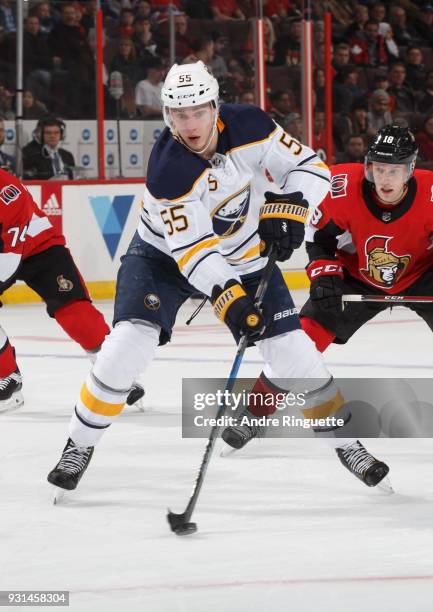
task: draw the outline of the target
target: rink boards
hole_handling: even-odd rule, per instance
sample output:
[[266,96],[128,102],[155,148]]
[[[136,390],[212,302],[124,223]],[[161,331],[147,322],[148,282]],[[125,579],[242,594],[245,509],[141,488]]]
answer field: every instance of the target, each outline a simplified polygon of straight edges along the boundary
[[[138,223],[144,182],[143,178],[111,181],[76,181],[72,182],[50,181],[39,182],[33,181],[25,183],[36,202],[48,216],[52,224],[64,233],[69,247],[94,299],[108,299],[114,296],[116,275],[120,264],[120,258],[125,252]],[[305,249],[301,247],[284,266],[286,280],[292,289],[308,287],[308,283],[304,268],[306,261]],[[40,301],[37,295],[24,284],[18,283],[2,295],[3,303],[15,303]]]

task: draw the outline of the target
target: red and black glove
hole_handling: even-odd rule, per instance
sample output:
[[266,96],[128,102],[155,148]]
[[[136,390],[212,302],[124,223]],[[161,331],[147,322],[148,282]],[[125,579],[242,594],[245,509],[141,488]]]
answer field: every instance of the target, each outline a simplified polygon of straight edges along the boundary
[[311,283],[310,288],[310,297],[313,303],[318,307],[322,309],[331,310],[342,312],[343,280],[344,278],[342,265],[336,260],[330,259],[319,259],[309,263],[306,270]]
[[211,299],[215,314],[219,319],[241,335],[248,334],[249,338],[253,340],[258,338],[263,333],[265,326],[264,320],[261,311],[254,305],[253,300],[249,297],[244,288],[238,281],[232,279],[226,282],[224,289],[217,285],[213,289]]
[[268,256],[270,250],[273,245],[278,256],[277,261],[285,261],[291,257],[293,250],[300,247],[304,239],[306,218],[308,214],[308,203],[301,192],[297,192],[286,194],[278,194],[266,191],[265,196],[266,200],[260,210],[258,232],[261,240],[260,251],[262,257]]

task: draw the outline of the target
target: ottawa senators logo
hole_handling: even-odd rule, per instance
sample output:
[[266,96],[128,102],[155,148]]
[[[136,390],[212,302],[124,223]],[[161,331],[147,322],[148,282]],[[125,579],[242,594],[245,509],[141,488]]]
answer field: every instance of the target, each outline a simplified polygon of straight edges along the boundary
[[61,275],[57,277],[57,282],[59,287],[59,291],[62,292],[67,292],[71,291],[74,285],[73,285],[72,281],[71,281],[67,279],[62,275]]
[[222,238],[228,238],[235,234],[243,225],[247,217],[250,204],[250,185],[249,183],[239,191],[230,196],[215,208],[211,213],[214,232]]
[[366,263],[366,268],[359,270],[369,283],[379,287],[390,288],[399,280],[404,273],[410,260],[410,255],[397,255],[389,250],[387,246],[392,237],[374,236],[367,240],[365,245]]

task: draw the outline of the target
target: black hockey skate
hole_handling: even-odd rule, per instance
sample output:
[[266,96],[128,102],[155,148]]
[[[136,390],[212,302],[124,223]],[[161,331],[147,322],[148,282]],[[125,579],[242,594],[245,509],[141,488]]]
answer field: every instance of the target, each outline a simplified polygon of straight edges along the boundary
[[23,404],[24,402],[23,396],[21,392],[22,386],[22,378],[19,370],[17,367],[16,371],[9,376],[0,380],[0,412],[5,412],[5,411],[17,408]]
[[69,438],[67,443],[63,451],[61,459],[52,471],[48,474],[47,479],[51,484],[66,490],[74,490],[77,486],[88,466],[94,451],[94,447],[79,447],[75,445],[73,441]]
[[369,487],[373,487],[379,484],[387,475],[389,471],[389,467],[383,462],[378,460],[370,454],[362,444],[358,440],[348,446],[336,449],[336,452],[342,464],[353,474]]
[[137,403],[138,402],[143,398],[145,394],[145,390],[144,389],[141,385],[136,382],[134,382],[126,400],[126,404],[130,406]]
[[[252,423],[248,424],[246,423],[233,426],[230,426],[224,429],[221,435],[222,438],[228,445],[237,450],[243,448],[251,439],[258,437],[263,437],[265,432],[264,427],[261,427]],[[250,419],[259,419],[246,409],[238,418],[238,422],[242,423],[243,417],[247,417],[249,421]]]

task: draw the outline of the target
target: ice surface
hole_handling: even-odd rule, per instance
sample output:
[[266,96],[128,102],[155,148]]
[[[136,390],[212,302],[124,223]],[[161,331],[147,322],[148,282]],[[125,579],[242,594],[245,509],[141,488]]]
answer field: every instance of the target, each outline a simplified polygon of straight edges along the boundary
[[[387,496],[364,486],[343,469],[332,452],[318,440],[268,440],[255,443],[227,459],[214,455],[194,518],[200,527],[196,535],[180,538],[170,532],[165,518],[167,506],[177,513],[184,510],[206,441],[182,440],[180,430],[180,393],[182,377],[226,377],[236,351],[230,335],[214,318],[209,308],[204,310],[189,328],[183,324],[196,304],[188,303],[179,315],[173,343],[159,349],[154,363],[142,380],[146,388],[147,413],[128,408],[103,439],[79,488],[58,506],[52,506],[52,489],[44,478],[57,461],[66,439],[66,427],[78,392],[89,365],[80,348],[67,339],[55,322],[47,318],[43,305],[5,306],[1,311],[1,322],[14,344],[24,379],[25,405],[18,411],[0,416],[0,589],[70,589],[72,611],[219,612],[223,611],[360,612],[432,611],[433,593],[433,457],[431,440],[370,440],[367,447],[390,464],[395,495]],[[325,358],[335,376],[431,376],[433,339],[426,325],[407,309],[394,309],[365,326],[346,347],[331,346]],[[240,375],[254,377],[261,371],[258,351],[249,349]],[[111,318],[111,304],[100,303],[101,310]],[[302,304],[306,293],[295,292],[295,300]]]

